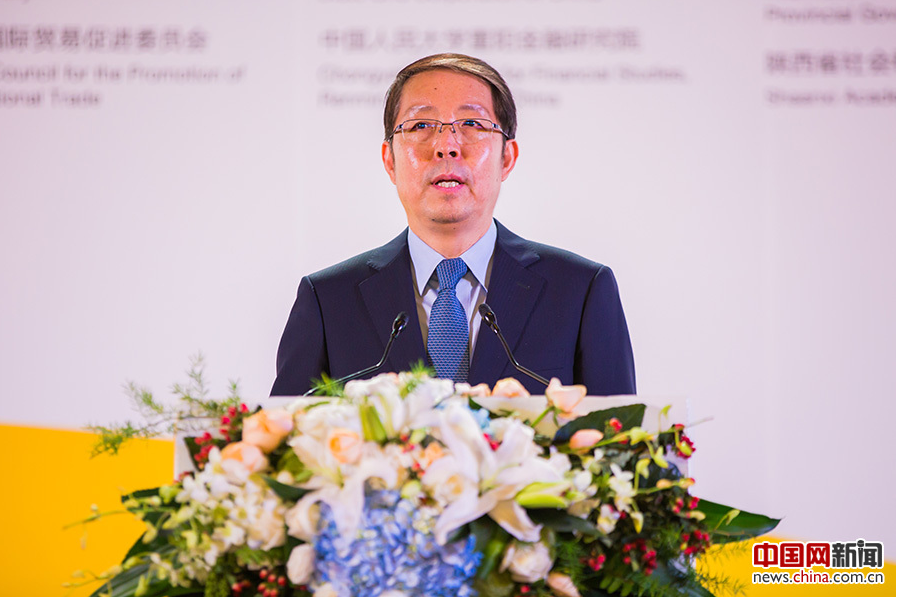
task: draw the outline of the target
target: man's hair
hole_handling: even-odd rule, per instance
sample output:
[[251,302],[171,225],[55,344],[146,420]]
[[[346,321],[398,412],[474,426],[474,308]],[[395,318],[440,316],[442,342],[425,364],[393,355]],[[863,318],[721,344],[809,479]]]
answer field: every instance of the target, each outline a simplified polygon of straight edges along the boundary
[[396,126],[402,91],[408,80],[415,75],[432,70],[445,69],[474,76],[486,83],[491,89],[494,112],[500,126],[510,139],[515,138],[517,121],[516,106],[509,87],[498,71],[482,60],[467,55],[451,53],[443,53],[429,56],[411,63],[399,72],[387,92],[384,113],[385,140],[389,140]]

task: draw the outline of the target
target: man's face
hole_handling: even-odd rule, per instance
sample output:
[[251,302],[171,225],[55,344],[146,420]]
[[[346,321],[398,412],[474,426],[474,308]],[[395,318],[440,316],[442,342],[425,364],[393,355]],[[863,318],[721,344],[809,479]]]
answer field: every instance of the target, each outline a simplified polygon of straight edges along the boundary
[[[423,145],[413,144],[397,132],[391,144],[383,143],[382,156],[385,169],[394,183],[412,229],[419,234],[429,231],[466,233],[475,232],[484,233],[490,223],[501,185],[514,167],[518,153],[517,142],[511,139],[503,145],[503,135],[494,132],[485,140],[472,145],[462,144],[447,125],[431,142]],[[498,124],[494,111],[490,86],[474,76],[443,69],[439,69],[417,74],[408,80],[402,92],[396,126],[409,119],[432,119],[449,123],[462,118],[486,118]]]

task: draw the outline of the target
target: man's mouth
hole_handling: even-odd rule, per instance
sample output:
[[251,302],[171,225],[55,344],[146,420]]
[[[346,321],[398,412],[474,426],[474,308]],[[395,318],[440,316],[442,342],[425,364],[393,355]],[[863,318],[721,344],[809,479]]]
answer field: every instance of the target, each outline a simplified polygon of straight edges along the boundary
[[453,177],[439,177],[432,183],[436,186],[443,188],[453,188],[459,186],[463,184],[463,182]]

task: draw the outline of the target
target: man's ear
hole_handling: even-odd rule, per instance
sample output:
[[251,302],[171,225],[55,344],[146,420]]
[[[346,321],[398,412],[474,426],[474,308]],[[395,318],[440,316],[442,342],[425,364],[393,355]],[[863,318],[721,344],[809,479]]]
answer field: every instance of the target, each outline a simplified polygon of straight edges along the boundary
[[384,141],[381,147],[381,155],[384,167],[391,180],[394,185],[396,184],[395,162],[393,153],[390,142]]
[[519,153],[518,145],[516,140],[513,139],[506,141],[502,158],[502,176],[501,180],[505,181],[515,166]]

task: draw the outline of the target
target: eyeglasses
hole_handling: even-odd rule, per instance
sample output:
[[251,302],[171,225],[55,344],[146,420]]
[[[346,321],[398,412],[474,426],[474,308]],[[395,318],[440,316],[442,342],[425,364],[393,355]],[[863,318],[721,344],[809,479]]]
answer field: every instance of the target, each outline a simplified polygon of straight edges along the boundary
[[402,136],[404,141],[413,144],[422,145],[433,142],[437,134],[442,132],[444,127],[449,126],[459,144],[472,145],[487,140],[492,134],[497,132],[509,138],[507,134],[500,129],[498,125],[487,119],[481,118],[463,118],[449,123],[428,119],[415,119],[405,121],[396,127],[390,136],[389,141],[399,132]]

